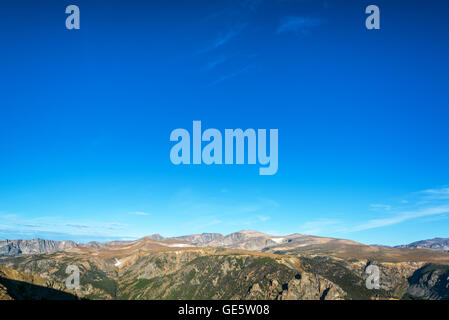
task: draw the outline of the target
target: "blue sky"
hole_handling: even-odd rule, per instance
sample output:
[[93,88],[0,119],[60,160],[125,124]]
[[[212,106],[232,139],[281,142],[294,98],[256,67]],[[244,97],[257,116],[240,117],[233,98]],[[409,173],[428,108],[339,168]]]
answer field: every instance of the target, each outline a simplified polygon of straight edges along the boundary
[[[447,13],[449,4],[439,1],[319,1],[315,0],[179,1],[15,1],[1,1],[0,19],[0,237],[88,240],[133,239],[156,232],[166,236],[206,232],[229,233],[246,228],[275,234],[302,233],[347,238],[363,242],[394,245],[432,237],[449,237],[449,132],[447,125],[449,118],[449,50]],[[229,166],[174,166],[170,161],[170,132],[177,128],[191,129],[193,120],[201,120],[204,128],[248,128],[279,129],[279,170],[275,176],[259,176],[257,165]],[[369,31],[365,28],[365,7],[376,3],[381,9],[381,30]],[[81,30],[65,30],[65,6],[77,3],[81,12]]]

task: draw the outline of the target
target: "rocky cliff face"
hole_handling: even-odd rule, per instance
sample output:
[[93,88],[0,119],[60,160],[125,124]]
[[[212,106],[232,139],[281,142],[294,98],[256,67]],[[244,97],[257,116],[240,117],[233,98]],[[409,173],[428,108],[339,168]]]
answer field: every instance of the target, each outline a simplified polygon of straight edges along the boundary
[[0,256],[12,256],[26,254],[42,254],[66,250],[72,248],[82,247],[91,248],[101,248],[109,246],[120,246],[129,243],[129,241],[113,241],[102,243],[94,241],[86,243],[81,243],[73,241],[57,241],[40,239],[20,240],[0,240]]
[[246,253],[224,252],[207,250],[172,253],[160,253],[153,256],[139,258],[131,268],[122,271],[121,276],[122,282],[119,286],[120,297],[124,299],[266,299],[342,299],[346,296],[344,291],[336,285],[320,276],[306,272],[297,268],[294,263],[283,258],[267,255],[255,255]]
[[196,245],[205,244],[218,239],[222,239],[224,237],[222,234],[216,233],[201,233],[203,234],[190,235],[172,238],[174,239],[182,241],[186,241]]
[[32,239],[30,240],[0,240],[0,255],[6,255],[31,254],[37,254],[48,253],[56,251],[64,250],[73,247],[77,247],[81,245],[73,241],[56,241],[40,239]]
[[423,267],[415,271],[412,276],[408,280],[410,285],[408,286],[406,297],[412,299],[441,300],[449,300],[449,266],[430,264],[428,264]]

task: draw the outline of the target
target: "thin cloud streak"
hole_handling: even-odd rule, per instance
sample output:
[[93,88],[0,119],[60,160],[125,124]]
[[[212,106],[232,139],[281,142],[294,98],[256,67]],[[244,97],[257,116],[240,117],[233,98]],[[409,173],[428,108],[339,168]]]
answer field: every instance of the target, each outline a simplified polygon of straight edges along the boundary
[[250,64],[232,73],[226,74],[220,77],[216,80],[212,82],[209,86],[213,86],[222,82],[228,80],[237,76],[249,70],[251,66],[251,64]]
[[33,219],[24,219],[17,215],[10,215],[0,217],[4,220],[0,226],[0,234],[19,237],[22,235],[28,237],[42,237],[53,234],[58,235],[68,235],[66,239],[83,238],[101,239],[106,238],[111,239],[115,238],[132,237],[129,233],[127,224],[115,222],[87,221],[68,221],[62,217],[44,217]]
[[425,195],[426,199],[441,200],[449,199],[449,187],[442,187],[444,188],[434,189],[428,189],[420,192],[424,195]]
[[206,68],[209,71],[214,69],[218,66],[224,63],[228,60],[228,58],[224,56],[223,56],[218,57],[218,58],[207,63]]
[[371,204],[370,207],[374,210],[387,210],[387,211],[391,210],[391,205],[379,204]]
[[312,28],[320,26],[324,24],[324,20],[317,18],[302,17],[296,16],[288,17],[283,19],[277,29],[277,34],[285,33],[290,32],[299,32],[306,33]]
[[135,212],[129,212],[130,215],[146,216],[148,216],[151,214],[146,212],[141,211],[137,211]]
[[[353,224],[339,220],[325,219],[319,219],[310,221],[303,224],[300,228],[302,233],[313,234],[326,234],[351,233],[369,230],[372,229],[386,227],[402,223],[410,220],[428,217],[441,217],[449,213],[449,204],[445,200],[449,199],[446,196],[449,191],[448,188],[443,188],[439,189],[431,189],[418,192],[413,195],[419,195],[416,199],[406,201],[402,200],[400,202],[402,206],[396,207],[386,204],[370,204],[371,210],[388,216],[381,218],[371,219],[363,223]],[[423,201],[423,198],[428,199],[429,194],[434,196],[432,201]]]
[[353,232],[362,231],[375,228],[384,227],[400,223],[405,221],[422,217],[437,215],[446,214],[444,213],[449,213],[449,206],[442,207],[430,208],[421,210],[404,212],[400,213],[394,217],[382,219],[376,219],[368,221],[367,223],[356,226],[350,230]]
[[229,29],[226,33],[224,33],[219,36],[213,41],[211,45],[210,45],[204,49],[199,51],[198,54],[201,54],[209,52],[223,46],[239,35],[246,27],[246,24],[242,24],[233,27]]

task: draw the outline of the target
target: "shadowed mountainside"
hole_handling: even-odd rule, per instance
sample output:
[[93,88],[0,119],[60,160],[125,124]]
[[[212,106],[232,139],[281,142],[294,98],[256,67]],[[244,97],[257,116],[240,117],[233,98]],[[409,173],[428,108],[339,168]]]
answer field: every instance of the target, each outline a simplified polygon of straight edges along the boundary
[[407,291],[406,298],[413,299],[421,299],[444,300],[449,300],[449,266],[445,265],[440,265],[428,264],[414,272],[412,276],[408,280],[410,285]]
[[0,300],[78,300],[79,298],[73,294],[52,288],[52,283],[35,275],[28,274],[6,269],[0,267]]

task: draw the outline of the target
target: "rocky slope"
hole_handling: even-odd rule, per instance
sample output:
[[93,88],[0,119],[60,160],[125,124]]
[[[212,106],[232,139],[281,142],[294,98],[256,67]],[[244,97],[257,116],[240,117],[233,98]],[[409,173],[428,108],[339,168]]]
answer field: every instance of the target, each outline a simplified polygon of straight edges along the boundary
[[148,256],[140,257],[130,269],[124,269],[120,274],[119,297],[123,299],[320,299],[343,299],[346,295],[343,290],[331,282],[318,275],[306,272],[298,267],[298,260],[268,255],[256,255],[248,252],[230,251],[217,251],[213,249],[166,252]]
[[292,248],[312,245],[313,244],[321,244],[329,242],[357,243],[352,241],[298,234],[293,234],[285,236],[275,236],[251,230],[242,230],[225,236],[217,233],[207,233],[164,239],[165,241],[174,240],[195,246],[210,247],[219,247],[237,249],[241,249],[257,251],[261,251],[270,248]]
[[[81,289],[67,292],[82,298],[93,299],[321,299],[400,299],[405,298],[446,299],[449,283],[448,276],[441,265],[427,263],[416,258],[411,261],[397,261],[384,255],[375,255],[360,257],[360,253],[352,258],[344,258],[323,254],[307,254],[296,249],[288,252],[278,253],[267,253],[233,249],[201,247],[173,247],[148,239],[124,244],[98,248],[75,247],[64,251],[46,254],[10,256],[0,257],[0,266],[21,274],[38,275],[40,284],[62,291],[68,275],[64,272],[69,264],[79,266],[81,276],[80,281]],[[367,290],[365,283],[367,276],[366,267],[372,263],[380,268],[380,290]],[[180,244],[172,241],[173,245]]]
[[[301,269],[299,260],[294,257],[287,257],[251,252],[209,248],[205,249],[160,250],[154,248],[142,248],[129,254],[125,251],[120,251],[115,248],[108,252],[82,248],[76,252],[59,252],[43,255],[28,255],[1,258],[0,264],[23,274],[38,274],[50,284],[63,287],[67,276],[65,272],[67,265],[75,265],[79,267],[81,275],[80,282],[80,290],[72,291],[77,296],[90,299],[344,299],[346,294],[339,286],[319,275]],[[121,262],[118,266],[115,261]]]
[[0,300],[75,300],[79,299],[77,296],[64,291],[64,289],[62,285],[34,274],[19,271],[0,267]]
[[79,246],[81,245],[73,241],[58,241],[39,239],[33,239],[29,240],[0,240],[0,255],[7,255],[30,254],[38,254],[64,250],[68,248],[73,247]]
[[[135,241],[120,241],[105,243],[75,244],[59,247],[43,243],[38,250],[54,250],[50,253],[6,255],[0,257],[0,268],[5,271],[0,276],[0,299],[78,298],[97,299],[324,299],[449,299],[449,253],[423,248],[392,248],[376,246],[368,246],[352,241],[295,234],[282,237],[272,236],[253,231],[242,231],[225,236],[218,234],[205,234],[171,238],[154,235]],[[66,268],[70,265],[76,265],[80,271],[80,290],[65,290]],[[378,266],[380,273],[380,288],[375,290],[366,288],[367,270],[368,265]],[[36,249],[28,249],[27,253],[36,253]]]
[[435,239],[430,239],[426,240],[418,241],[405,245],[397,246],[397,248],[426,248],[444,251],[449,253],[449,238],[433,238]]
[[128,241],[113,241],[102,243],[94,241],[86,243],[81,243],[73,241],[59,241],[47,240],[36,238],[38,239],[22,240],[0,240],[0,256],[12,256],[24,254],[41,254],[67,250],[67,249],[79,247],[95,248],[122,245],[130,242]]
[[409,283],[409,286],[407,290],[406,298],[413,299],[449,300],[449,266],[443,265],[428,264],[423,267],[415,271],[412,276],[408,279]]

